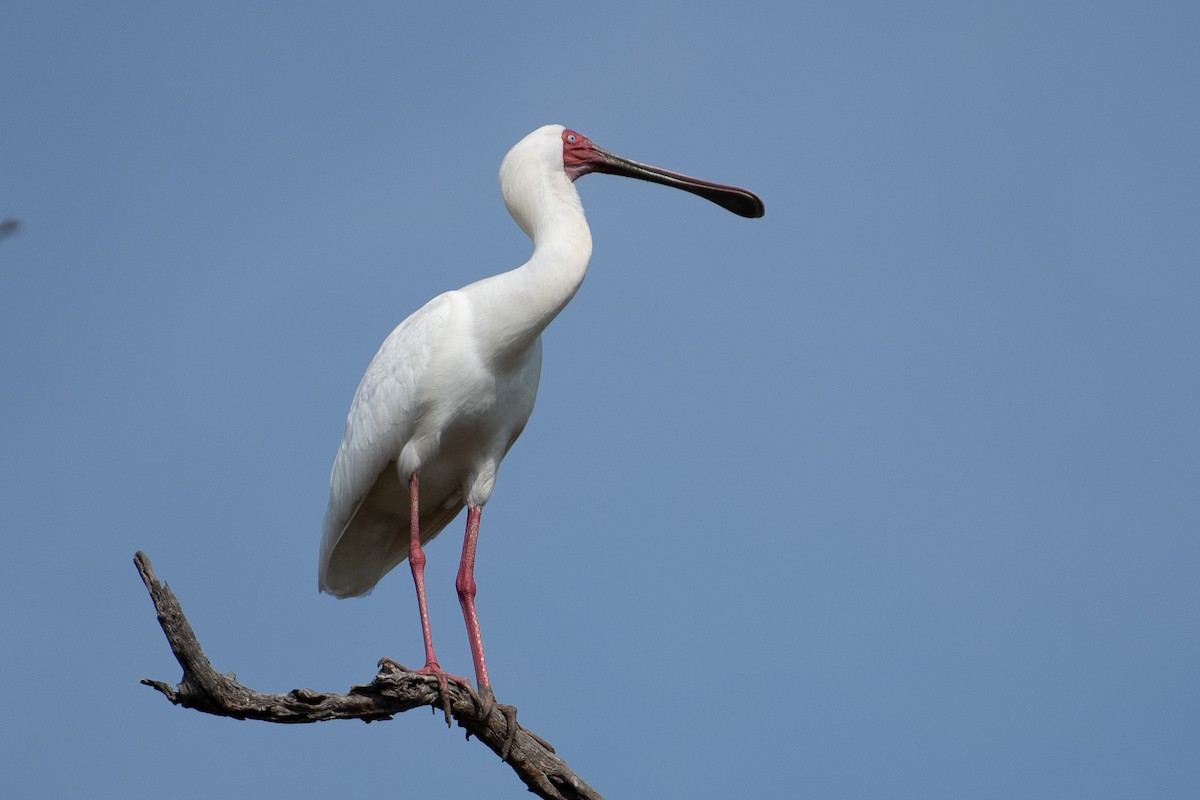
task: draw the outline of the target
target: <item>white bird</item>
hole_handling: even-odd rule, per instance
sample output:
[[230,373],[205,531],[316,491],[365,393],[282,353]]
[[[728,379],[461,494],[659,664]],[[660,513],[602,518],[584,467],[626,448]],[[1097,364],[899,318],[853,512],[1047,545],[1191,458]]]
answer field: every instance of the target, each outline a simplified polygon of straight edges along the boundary
[[493,492],[499,464],[522,431],[534,407],[541,369],[541,333],[575,294],[584,278],[592,249],[591,234],[573,181],[590,172],[624,175],[687,190],[744,217],[762,217],[764,205],[753,193],[640,164],[602,150],[582,135],[558,125],[547,125],[527,135],[508,152],[500,168],[500,187],[509,213],[533,242],[533,255],[524,265],[436,297],[403,321],[385,340],[364,374],[348,413],[345,433],[334,463],[319,562],[319,589],[340,598],[368,594],[383,576],[407,558],[414,578],[427,660],[421,672],[436,675],[445,702],[448,678],[469,687],[466,680],[444,673],[435,656],[425,599],[423,549],[466,505],[468,519],[456,587],[469,636],[477,684],[490,709],[492,695],[475,606],[474,564],[481,512]]

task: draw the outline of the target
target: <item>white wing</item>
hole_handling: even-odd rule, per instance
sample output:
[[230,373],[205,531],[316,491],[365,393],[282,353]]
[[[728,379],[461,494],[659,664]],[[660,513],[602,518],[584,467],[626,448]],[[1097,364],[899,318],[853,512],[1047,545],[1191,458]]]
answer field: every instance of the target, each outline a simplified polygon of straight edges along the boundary
[[[319,565],[319,589],[343,598],[368,593],[378,580],[407,556],[407,524],[402,525],[402,536],[397,536],[399,522],[407,521],[408,487],[401,482],[394,464],[413,433],[421,383],[433,352],[455,309],[454,291],[436,297],[401,323],[385,340],[363,376],[348,413],[346,430],[332,470],[330,498],[325,518]],[[428,540],[450,522],[462,505],[422,521],[422,538]]]

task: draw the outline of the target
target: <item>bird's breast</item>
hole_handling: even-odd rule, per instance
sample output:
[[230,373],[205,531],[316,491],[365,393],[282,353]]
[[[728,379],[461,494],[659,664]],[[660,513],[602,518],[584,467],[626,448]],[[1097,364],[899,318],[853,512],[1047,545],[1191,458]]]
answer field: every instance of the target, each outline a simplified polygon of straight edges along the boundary
[[507,366],[483,363],[474,353],[443,353],[446,362],[431,364],[430,381],[423,389],[416,411],[411,437],[400,460],[401,475],[410,468],[420,473],[423,484],[437,485],[443,493],[460,494],[468,503],[482,505],[490,495],[499,463],[525,427],[534,407],[540,375],[540,341],[524,355]]

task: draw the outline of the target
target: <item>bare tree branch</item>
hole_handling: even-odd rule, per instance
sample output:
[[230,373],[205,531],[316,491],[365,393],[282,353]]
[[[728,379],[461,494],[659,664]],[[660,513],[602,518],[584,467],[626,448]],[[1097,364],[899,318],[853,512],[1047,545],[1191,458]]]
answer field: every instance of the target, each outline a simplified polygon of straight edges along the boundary
[[601,795],[575,774],[546,741],[517,725],[515,707],[496,704],[480,719],[482,703],[474,692],[450,682],[448,702],[442,701],[435,676],[419,674],[391,662],[383,662],[373,680],[365,686],[352,686],[348,694],[323,693],[308,689],[295,689],[285,694],[262,694],[239,684],[233,675],[218,674],[204,653],[180,605],[169,586],[158,581],[147,555],[138,551],[133,559],[155,606],[160,625],[184,674],[178,686],[144,678],[142,683],[157,689],[174,704],[215,715],[280,723],[310,723],[336,719],[385,720],[416,707],[447,708],[447,723],[451,719],[507,762],[532,793],[548,800],[602,800]]

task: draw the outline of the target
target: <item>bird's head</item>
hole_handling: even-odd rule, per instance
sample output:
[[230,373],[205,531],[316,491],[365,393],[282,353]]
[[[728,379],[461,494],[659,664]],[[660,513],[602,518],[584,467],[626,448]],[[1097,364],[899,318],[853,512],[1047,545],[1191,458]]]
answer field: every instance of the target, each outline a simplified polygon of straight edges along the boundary
[[[501,165],[500,180],[505,202],[518,224],[529,233],[530,206],[542,198],[564,193],[564,189],[580,177],[592,172],[625,176],[673,187],[698,195],[740,216],[752,218],[764,216],[764,206],[760,198],[748,190],[703,180],[631,160],[600,148],[584,135],[560,125],[546,125],[527,135],[510,150]],[[577,195],[571,190],[566,193],[577,201]]]
[[536,217],[552,198],[559,198],[578,207],[579,200],[564,169],[562,136],[565,129],[560,125],[546,125],[528,134],[513,146],[503,159],[499,172],[501,190],[505,204],[513,218],[528,235],[533,236]]

